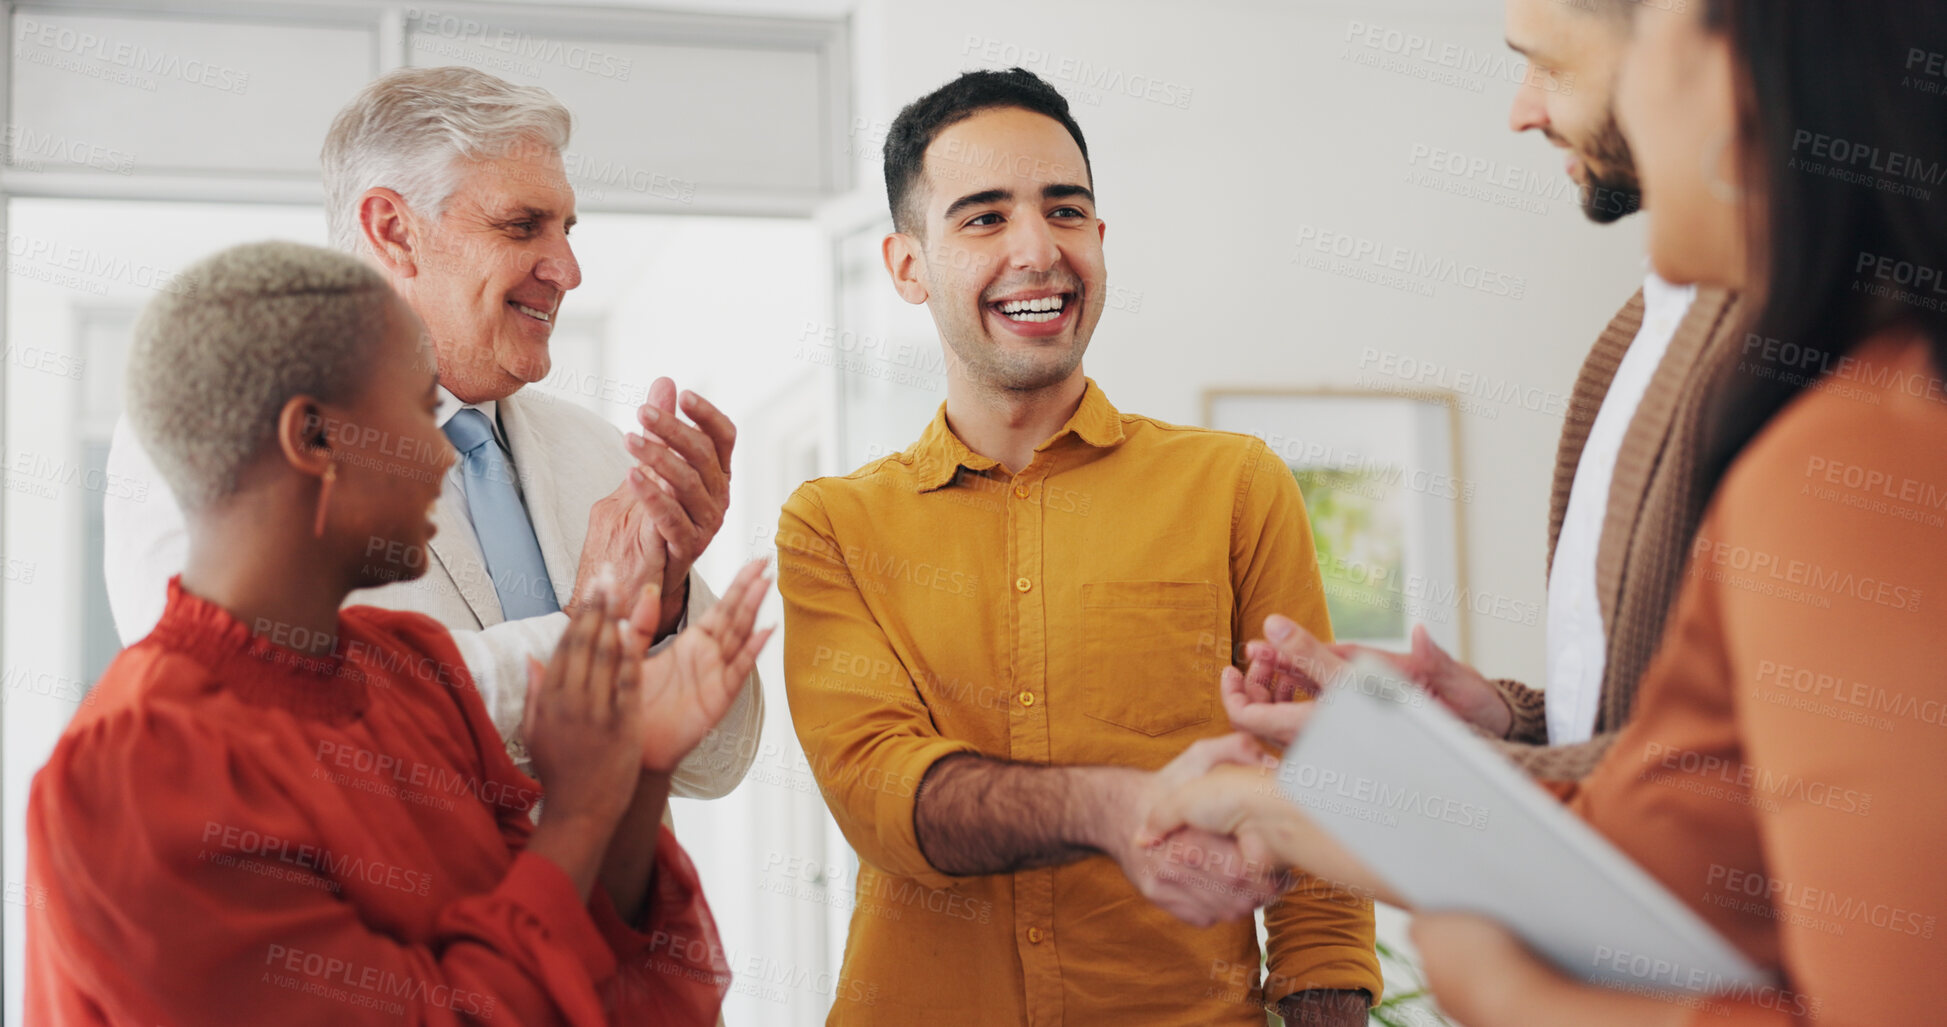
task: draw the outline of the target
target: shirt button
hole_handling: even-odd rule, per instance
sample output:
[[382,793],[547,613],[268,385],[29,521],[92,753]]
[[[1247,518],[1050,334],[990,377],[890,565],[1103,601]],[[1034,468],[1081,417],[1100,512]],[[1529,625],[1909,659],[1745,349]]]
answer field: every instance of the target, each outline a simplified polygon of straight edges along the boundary
[[1020,702],[1023,706],[1030,707],[1035,703],[1035,695],[1030,691],[1022,691],[1018,697]]
[[1021,577],[1015,582],[1015,586],[1018,592],[1025,593],[1031,590],[1031,583],[1029,579],[1025,577]]
[[1017,485],[1013,491],[1017,498],[1026,499],[1030,493],[1027,485]]
[[1030,927],[1027,932],[1027,937],[1031,944],[1038,944],[1043,940],[1044,936],[1043,932],[1037,927]]

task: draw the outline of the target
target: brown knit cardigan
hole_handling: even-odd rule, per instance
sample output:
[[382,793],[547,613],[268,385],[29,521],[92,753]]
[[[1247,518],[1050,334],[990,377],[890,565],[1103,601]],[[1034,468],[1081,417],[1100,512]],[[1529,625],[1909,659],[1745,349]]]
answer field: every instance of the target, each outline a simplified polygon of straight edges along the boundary
[[[1629,717],[1638,683],[1656,651],[1667,613],[1677,598],[1687,551],[1711,491],[1699,465],[1699,439],[1712,369],[1736,358],[1740,346],[1734,296],[1721,290],[1700,289],[1691,308],[1680,323],[1624,436],[1597,547],[1596,579],[1606,639],[1606,657],[1594,737],[1580,744],[1548,746],[1543,692],[1511,680],[1494,681],[1513,713],[1513,723],[1499,746],[1534,778],[1577,781],[1594,767]],[[1640,290],[1607,326],[1584,363],[1574,387],[1558,449],[1550,506],[1547,563],[1552,563],[1579,460],[1600,406],[1644,316],[1644,298]]]

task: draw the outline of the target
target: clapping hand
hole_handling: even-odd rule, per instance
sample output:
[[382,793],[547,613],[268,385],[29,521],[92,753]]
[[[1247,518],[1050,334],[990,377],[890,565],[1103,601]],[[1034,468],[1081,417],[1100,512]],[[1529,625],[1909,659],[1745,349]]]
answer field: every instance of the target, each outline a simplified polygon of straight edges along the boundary
[[[669,774],[725,715],[743,687],[759,654],[776,628],[753,631],[756,615],[772,580],[765,572],[765,560],[746,564],[719,602],[677,636],[675,641],[643,662],[639,701],[643,714],[641,729],[641,767],[652,772]],[[643,602],[657,601],[646,593]]]
[[642,431],[625,437],[625,446],[653,487],[637,492],[666,550],[661,567],[661,590],[665,607],[685,597],[688,572],[721,529],[729,503],[730,466],[736,438],[736,427],[719,409],[694,391],[680,394],[680,408],[695,424],[686,423],[678,414],[679,395],[672,379],[657,378],[636,415]]
[[1311,698],[1350,674],[1345,658],[1290,619],[1275,614],[1265,620],[1266,639],[1246,645],[1247,670],[1225,667],[1220,683],[1221,699],[1234,729],[1250,733],[1274,748],[1286,748],[1297,738],[1313,712],[1313,703],[1294,700]]
[[644,431],[625,437],[625,448],[637,462],[611,494],[596,502],[591,511],[569,613],[592,601],[599,574],[614,572],[625,595],[638,595],[645,587],[659,593],[653,621],[631,615],[633,627],[659,640],[673,633],[685,610],[690,569],[721,527],[729,501],[729,469],[736,431],[731,421],[699,394],[685,393],[679,405],[696,422],[693,427],[678,416],[678,393],[671,379],[658,378],[636,416]]
[[1246,645],[1247,670],[1225,669],[1219,688],[1232,725],[1278,747],[1288,746],[1301,732],[1312,714],[1313,704],[1293,701],[1313,697],[1330,687],[1352,680],[1351,659],[1374,657],[1398,675],[1422,687],[1456,715],[1498,737],[1506,734],[1512,716],[1499,691],[1472,667],[1457,660],[1434,643],[1423,624],[1414,628],[1410,652],[1396,653],[1353,643],[1326,644],[1290,619],[1274,615],[1265,619],[1266,638]]
[[642,659],[648,639],[620,619],[623,610],[607,582],[598,591],[599,600],[577,610],[548,664],[528,658],[529,685],[521,730],[547,794],[543,817],[585,820],[605,832],[619,819],[632,794],[639,771],[639,743],[645,711],[640,692]]

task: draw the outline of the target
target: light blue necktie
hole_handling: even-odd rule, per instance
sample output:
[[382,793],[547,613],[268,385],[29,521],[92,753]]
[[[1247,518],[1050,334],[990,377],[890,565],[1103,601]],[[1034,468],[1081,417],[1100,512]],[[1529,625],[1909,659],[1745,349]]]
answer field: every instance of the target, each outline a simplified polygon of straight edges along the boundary
[[512,466],[494,436],[486,416],[479,409],[462,408],[449,419],[443,430],[462,456],[464,490],[472,525],[506,620],[517,620],[556,612],[559,608],[534,531],[516,488]]

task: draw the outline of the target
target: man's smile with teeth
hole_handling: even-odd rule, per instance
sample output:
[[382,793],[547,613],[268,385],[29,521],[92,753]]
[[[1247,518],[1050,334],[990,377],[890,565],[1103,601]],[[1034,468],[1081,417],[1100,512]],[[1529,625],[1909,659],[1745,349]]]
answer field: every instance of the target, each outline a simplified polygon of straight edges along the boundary
[[551,322],[551,314],[525,305],[518,302],[509,300],[509,304],[513,306],[520,312],[528,316],[544,322]]
[[1065,294],[1025,300],[1015,300],[994,304],[995,308],[1002,314],[1012,320],[1033,323],[1043,323],[1052,321],[1062,315],[1067,299]]

